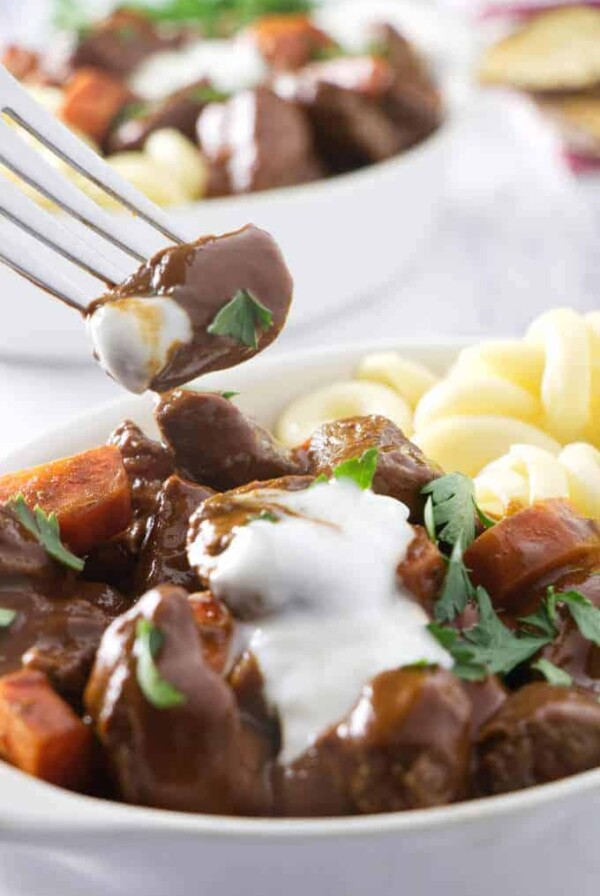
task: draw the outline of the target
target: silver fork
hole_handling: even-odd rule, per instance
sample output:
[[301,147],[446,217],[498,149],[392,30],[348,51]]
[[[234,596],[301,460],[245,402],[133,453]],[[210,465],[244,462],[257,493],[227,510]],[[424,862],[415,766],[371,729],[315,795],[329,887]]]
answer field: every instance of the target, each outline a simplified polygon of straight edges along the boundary
[[[18,124],[77,172],[99,187],[169,240],[178,243],[185,242],[186,236],[175,227],[167,215],[119,175],[89,147],[37,103],[4,68],[0,66],[0,139],[0,163],[68,214],[58,217],[40,207],[6,177],[0,177],[0,260],[26,278],[73,308],[83,312],[94,296],[71,278],[67,264],[58,264],[53,252],[110,287],[121,281],[131,272],[132,258],[139,264],[149,257],[148,241],[135,232],[130,219],[106,213],[36,151],[3,116]],[[117,248],[118,252],[111,251],[104,241]]]

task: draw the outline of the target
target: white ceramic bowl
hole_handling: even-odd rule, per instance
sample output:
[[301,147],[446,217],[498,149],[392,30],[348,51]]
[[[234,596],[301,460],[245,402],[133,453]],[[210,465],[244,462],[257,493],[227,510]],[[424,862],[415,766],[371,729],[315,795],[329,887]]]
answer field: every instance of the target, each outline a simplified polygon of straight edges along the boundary
[[[0,763],[0,892],[18,896],[110,896],[118,894],[185,896],[214,893],[223,896],[363,896],[368,893],[380,896],[555,896],[596,894],[600,872],[600,851],[597,844],[600,815],[600,770],[518,793],[432,810],[332,820],[249,820],[184,814],[144,809],[81,797],[44,784]],[[272,360],[256,359],[238,370],[205,377],[203,388],[242,389],[238,404],[269,426],[289,398],[330,379],[349,376],[364,352],[393,347],[442,373],[465,342],[394,342],[307,351]],[[151,431],[151,400],[126,398],[35,440],[0,463],[2,471],[43,461],[103,442],[112,427],[129,416]]]
[[[420,144],[393,159],[359,171],[305,185],[266,191],[262,193],[201,201],[169,212],[192,240],[205,233],[225,233],[251,222],[275,234],[295,280],[295,299],[289,323],[290,328],[302,326],[347,303],[368,301],[370,296],[389,283],[423,243],[436,217],[443,190],[445,164],[454,120],[450,117],[434,134]],[[89,351],[78,316],[5,267],[0,265],[0,294],[3,298],[4,325],[0,329],[0,360],[29,359],[68,362],[89,360]],[[161,245],[147,227],[131,218],[131,228],[148,240],[149,254]],[[86,289],[94,289],[93,282],[74,268],[72,277]]]

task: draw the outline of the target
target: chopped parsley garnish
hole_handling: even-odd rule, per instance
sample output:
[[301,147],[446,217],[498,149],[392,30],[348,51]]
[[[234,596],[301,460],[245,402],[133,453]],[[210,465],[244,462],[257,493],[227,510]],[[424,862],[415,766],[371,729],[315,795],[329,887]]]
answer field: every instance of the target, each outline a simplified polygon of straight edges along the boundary
[[273,523],[279,522],[279,518],[275,514],[267,510],[263,510],[258,513],[250,517],[247,522],[262,521]]
[[0,628],[5,628],[9,627],[17,616],[17,611],[13,609],[5,608],[0,608]]
[[277,13],[309,13],[315,5],[313,0],[167,0],[152,4],[139,0],[129,0],[124,7],[142,12],[151,20],[161,22],[199,22],[212,34],[222,21],[233,20],[234,26],[244,24],[259,16]]
[[237,291],[233,298],[223,306],[207,328],[209,334],[229,337],[241,344],[251,348],[258,348],[258,334],[269,329],[273,322],[272,312],[261,303],[245,288]]
[[531,668],[541,673],[545,678],[549,684],[557,686],[569,686],[573,684],[573,679],[569,674],[550,661],[544,658],[543,657],[531,664]]
[[487,529],[495,523],[476,506],[474,482],[462,473],[452,473],[435,479],[422,488],[422,492],[427,498],[424,509],[424,524],[430,539],[435,543],[440,542],[442,550],[452,549],[447,559],[448,567],[443,589],[435,608],[435,619],[439,622],[451,621],[464,610],[475,593],[463,560],[463,553],[475,539],[476,529],[476,514]]
[[326,483],[334,479],[350,479],[363,490],[371,489],[378,462],[379,454],[379,449],[373,447],[364,451],[360,457],[355,457],[343,462],[334,468],[331,477],[323,473],[316,477],[310,487],[319,484]]
[[137,660],[136,667],[136,675],[137,681],[146,699],[157,709],[166,709],[179,706],[185,703],[186,699],[185,695],[162,677],[155,660],[164,641],[164,636],[161,631],[148,620],[144,618],[139,618],[136,624],[134,648],[134,654]]
[[79,572],[84,568],[84,560],[74,554],[61,543],[59,522],[55,513],[46,514],[40,506],[36,505],[32,513],[27,505],[23,495],[19,494],[10,500],[6,505],[15,515],[23,527],[36,538],[50,556],[69,568]]
[[[578,591],[557,592],[550,588],[536,613],[519,620],[519,628],[513,630],[504,625],[493,609],[489,594],[481,587],[474,590],[474,600],[479,610],[479,619],[476,625],[461,632],[435,623],[429,624],[429,630],[455,660],[454,672],[459,677],[475,680],[489,674],[506,675],[526,661],[541,649],[554,641],[559,632],[558,604],[562,605],[570,614],[583,637],[600,646],[600,609]],[[546,660],[540,660],[533,666],[550,680],[552,664]]]
[[475,596],[475,590],[470,580],[468,571],[464,564],[461,541],[459,538],[454,545],[451,556],[447,561],[447,570],[441,594],[434,608],[434,614],[436,621],[443,623],[453,620],[465,610],[469,601]]
[[552,641],[558,632],[558,625],[559,619],[557,607],[560,603],[568,611],[581,634],[584,638],[600,646],[600,609],[581,593],[575,590],[556,592],[553,587],[549,587],[545,598],[537,612],[520,620],[525,625],[532,626],[545,633]]
[[506,675],[531,657],[552,640],[543,632],[513,631],[506,627],[494,611],[489,595],[485,589],[478,587],[475,591],[474,598],[479,610],[479,620],[474,626],[460,633],[453,629],[447,629],[435,623],[429,625],[429,630],[439,642],[451,655],[455,661],[454,671],[457,676],[469,680],[476,680],[491,674]]
[[225,391],[221,393],[221,397],[227,400],[231,400],[234,397],[240,394],[239,392],[235,391]]
[[371,489],[376,469],[379,456],[379,452],[377,448],[373,447],[364,451],[360,457],[352,458],[338,465],[333,471],[333,477],[336,479],[349,479],[355,482],[362,490]]
[[464,551],[475,538],[475,502],[473,481],[468,477],[460,473],[451,473],[435,479],[423,487],[422,494],[430,497],[428,529],[435,530],[438,539],[445,544],[454,545],[460,540]]
[[207,104],[213,102],[222,102],[228,98],[228,94],[218,90],[211,85],[206,84],[204,85],[199,85],[189,92],[186,96],[192,101],[203,104]]

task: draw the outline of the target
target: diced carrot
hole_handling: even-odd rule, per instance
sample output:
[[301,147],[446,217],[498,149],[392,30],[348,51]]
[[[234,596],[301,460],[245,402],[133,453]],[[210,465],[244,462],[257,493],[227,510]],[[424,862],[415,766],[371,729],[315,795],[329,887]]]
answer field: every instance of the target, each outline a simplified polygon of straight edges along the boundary
[[0,476],[0,502],[7,501],[21,492],[31,509],[38,503],[46,513],[55,512],[59,522],[62,540],[77,554],[85,554],[93,547],[106,541],[126,529],[131,519],[131,498],[130,487],[120,452],[116,446],[102,446],[85,452],[36,467]]
[[38,73],[40,60],[39,54],[17,45],[8,45],[5,49],[0,61],[14,77],[20,80],[25,80]]
[[597,523],[581,517],[568,501],[557,499],[542,502],[513,514],[487,530],[474,541],[465,553],[464,560],[471,573],[473,581],[487,589],[496,608],[519,616],[532,611],[531,600],[535,598],[536,585],[544,583],[551,584],[553,571],[564,571],[575,567],[586,569],[600,563],[600,528]]
[[93,740],[91,731],[60,696],[52,688],[44,673],[32,670],[22,670],[0,678],[0,752],[3,757],[23,771],[49,782],[75,790],[84,788],[91,771]]
[[224,603],[216,598],[209,592],[202,592],[190,596],[190,602],[198,630],[204,658],[209,666],[220,675],[226,668],[229,657],[233,632],[233,618]]
[[283,70],[293,70],[302,67],[321,50],[334,46],[331,38],[317,27],[306,15],[275,15],[262,16],[249,27],[249,31],[266,61],[276,69]]
[[87,67],[77,69],[68,82],[59,114],[63,121],[79,130],[98,142],[102,142],[108,133],[111,124],[124,105],[131,99],[131,92],[124,84],[110,75],[98,69]]

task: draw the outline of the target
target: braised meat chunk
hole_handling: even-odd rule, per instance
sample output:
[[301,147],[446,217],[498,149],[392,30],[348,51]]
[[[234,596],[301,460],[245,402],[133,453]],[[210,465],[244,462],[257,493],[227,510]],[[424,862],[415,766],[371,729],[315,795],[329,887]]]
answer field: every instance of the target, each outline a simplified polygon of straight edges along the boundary
[[469,735],[471,715],[470,704],[459,683],[451,674],[441,670],[408,668],[381,674],[365,687],[356,705],[344,720],[320,737],[312,748],[282,772],[277,780],[276,805],[282,815],[332,815],[394,811],[447,804],[465,795],[469,770]]
[[179,46],[182,40],[182,33],[163,33],[143,15],[130,10],[119,9],[84,33],[80,38],[69,60],[70,69],[75,69],[85,66],[93,66],[120,76],[126,76],[141,62],[154,52]]
[[[558,635],[554,641],[543,649],[542,657],[552,663],[571,677],[573,683],[600,696],[600,645],[584,637],[577,624],[565,607],[559,608]],[[595,607],[600,610],[600,577],[598,573],[587,575],[580,572],[562,580],[556,587],[557,594],[573,589],[592,602]]]
[[425,501],[420,490],[429,482],[442,474],[439,467],[426,459],[420,450],[406,438],[398,427],[386,418],[378,416],[355,417],[324,424],[314,432],[308,444],[307,451],[310,473],[331,475],[335,467],[352,457],[359,457],[369,448],[377,448],[379,452],[378,464],[373,482],[373,490],[377,493],[391,496],[409,506],[411,522],[422,522]]
[[155,508],[150,519],[146,538],[137,564],[135,589],[138,594],[162,584],[174,584],[193,591],[197,580],[188,563],[186,552],[186,541],[189,518],[204,500],[213,494],[212,490],[173,475],[167,479],[157,496]]
[[157,253],[122,283],[91,303],[85,313],[97,360],[111,376],[131,391],[140,393],[148,389],[163,392],[188,382],[201,374],[238,365],[263,350],[275,340],[284,326],[292,302],[293,282],[280,250],[273,238],[265,230],[249,225],[240,230],[219,236],[205,236],[193,242],[170,246]]
[[465,562],[471,570],[475,584],[482,585],[488,590],[496,607],[515,616],[524,616],[536,609],[547,585],[552,584],[570,569],[591,571],[600,567],[600,527],[597,521],[589,520],[578,514],[569,502],[561,499],[553,499],[525,509],[507,517],[478,537],[465,553]]
[[478,742],[478,781],[482,794],[492,794],[513,791],[563,778],[595,767],[600,764],[600,705],[595,697],[573,688],[559,687],[544,683],[533,683],[522,688],[510,696],[499,710],[482,728]]
[[130,421],[125,421],[110,436],[108,442],[119,449],[131,488],[133,516],[124,538],[130,551],[135,554],[139,549],[145,536],[148,520],[155,507],[156,499],[164,481],[174,472],[175,464],[173,456],[169,449],[158,442],[147,437],[137,425]]
[[[104,635],[86,693],[86,704],[109,760],[122,797],[129,802],[183,811],[212,812],[220,814],[253,814],[264,810],[267,797],[257,764],[260,760],[253,738],[246,738],[234,697],[227,685],[204,660],[192,610],[186,592],[175,587],[164,586],[147,593],[132,610],[115,621]],[[159,693],[149,691],[148,676],[163,683]],[[157,670],[146,676],[142,665]]]
[[231,401],[215,393],[202,393],[180,389],[162,396],[155,411],[157,422],[165,440],[173,450],[179,468],[195,481],[219,490],[231,488],[256,480],[266,480],[305,472],[306,466],[304,461],[276,443],[268,432],[243,414]]
[[220,183],[224,193],[244,193],[308,182],[322,176],[323,170],[315,155],[311,130],[303,110],[293,103],[281,98],[267,87],[261,87],[240,93],[222,103],[211,103],[201,112],[197,125],[198,142],[203,154],[213,168],[220,172],[220,176],[213,175],[213,183]]
[[203,79],[178,91],[161,101],[154,103],[134,101],[124,108],[109,135],[106,145],[107,151],[111,153],[139,150],[143,148],[147,139],[152,133],[165,128],[175,129],[191,140],[196,140],[196,123],[203,108],[211,101],[215,99],[216,92],[207,80]]
[[0,587],[3,610],[14,614],[8,630],[0,633],[0,675],[18,670],[22,666],[44,672],[57,691],[76,707],[81,706],[81,697],[102,635],[111,620],[128,608],[128,602],[115,590],[104,584],[78,581],[61,564],[50,558],[42,543],[29,532],[17,518],[13,510],[0,507]]
[[314,72],[310,72],[307,80],[299,80],[292,93],[286,83],[283,88],[292,100],[305,108],[314,130],[316,144],[321,155],[332,172],[342,172],[386,159],[400,151],[405,142],[403,131],[388,117],[383,109],[374,104],[362,92],[348,89],[318,78]]
[[389,24],[383,23],[373,27],[371,31],[372,44],[380,56],[387,61],[393,73],[392,83],[385,97],[384,104],[389,115],[412,136],[411,143],[430,133],[439,125],[442,117],[442,104],[440,94],[424,61],[408,40]]

